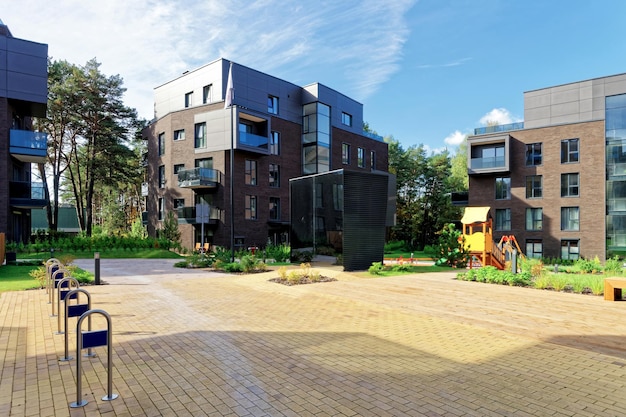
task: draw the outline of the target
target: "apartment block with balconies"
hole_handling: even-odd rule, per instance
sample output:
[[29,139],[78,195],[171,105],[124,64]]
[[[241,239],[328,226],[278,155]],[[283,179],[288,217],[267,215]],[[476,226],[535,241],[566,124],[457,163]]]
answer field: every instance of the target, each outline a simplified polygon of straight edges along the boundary
[[598,257],[603,260],[616,254],[626,254],[626,74],[621,74],[535,90],[524,93],[524,123],[478,128],[468,139],[469,206],[489,206],[494,223],[494,235],[496,240],[505,235],[514,235],[527,256],[572,259]]
[[41,208],[45,206],[47,201],[42,182],[35,181],[33,173],[36,168],[36,164],[45,162],[47,153],[47,135],[33,130],[33,117],[46,117],[47,101],[47,45],[17,38],[13,36],[8,27],[0,21],[0,233],[5,233],[7,241],[28,242],[31,231],[31,209]]
[[[202,241],[229,248],[232,236],[237,247],[264,246],[268,242],[279,243],[288,241],[290,220],[289,199],[289,179],[339,169],[386,172],[388,167],[387,145],[380,137],[363,132],[363,105],[332,89],[317,83],[302,87],[242,65],[232,63],[234,98],[232,107],[225,107],[226,88],[231,61],[219,59],[155,88],[155,118],[143,132],[148,145],[144,194],[147,200],[145,218],[150,234],[157,234],[170,210],[176,213],[183,246],[191,248]],[[231,175],[231,147],[234,161]],[[234,227],[231,235],[231,213]],[[231,201],[231,180],[233,192]]]

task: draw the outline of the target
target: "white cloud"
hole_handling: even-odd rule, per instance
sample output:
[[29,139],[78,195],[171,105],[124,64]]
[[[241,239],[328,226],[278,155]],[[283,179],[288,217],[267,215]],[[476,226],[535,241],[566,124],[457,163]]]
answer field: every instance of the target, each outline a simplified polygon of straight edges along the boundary
[[63,59],[75,64],[83,64],[94,57],[102,63],[101,70],[107,75],[119,74],[125,81],[127,105],[137,108],[141,117],[151,118],[153,110],[153,88],[189,70],[223,57],[301,85],[319,81],[362,102],[371,95],[398,70],[409,31],[405,16],[417,0],[348,0],[340,2],[302,2],[295,0],[266,0],[251,2],[244,0],[112,0],[93,2],[78,0],[58,0],[50,3],[39,0],[2,1],[2,19],[16,37],[49,44],[49,56],[56,60]]
[[494,108],[489,112],[484,115],[478,122],[482,125],[496,124],[501,125],[508,124],[522,121],[523,120],[512,115],[507,109],[503,108]]
[[458,146],[459,144],[463,142],[463,141],[467,135],[457,130],[456,130],[444,139],[444,143],[446,143],[446,145],[454,146]]

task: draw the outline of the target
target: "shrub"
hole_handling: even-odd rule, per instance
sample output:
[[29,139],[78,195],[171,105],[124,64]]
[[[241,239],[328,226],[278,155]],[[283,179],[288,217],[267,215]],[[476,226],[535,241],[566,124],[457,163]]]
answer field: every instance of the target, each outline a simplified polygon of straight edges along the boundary
[[454,223],[450,223],[443,227],[439,234],[437,245],[437,255],[439,259],[435,262],[437,266],[446,265],[453,267],[465,267],[469,259],[469,255],[464,246],[459,240],[461,236],[461,232],[455,229]]
[[604,273],[607,274],[621,274],[623,271],[623,267],[622,262],[617,255],[612,258],[606,260],[604,268]]
[[291,261],[294,262],[311,262],[314,256],[313,252],[309,251],[292,251],[291,254]]
[[236,262],[231,262],[233,263],[224,263],[221,267],[224,271],[228,272],[233,273],[243,272],[243,268],[241,264]]
[[398,241],[390,241],[384,244],[384,253],[402,252],[407,250],[408,249],[405,241],[402,240]]
[[285,262],[289,260],[291,249],[289,245],[282,244],[278,245],[268,244],[265,249],[265,255],[267,259],[272,259],[276,262],[281,262],[279,263]]
[[29,275],[33,278],[39,283],[40,287],[40,288],[44,288],[46,284],[47,278],[47,274],[46,267],[42,266],[37,268],[30,271]]
[[368,272],[373,275],[380,275],[383,273],[384,269],[382,262],[375,262],[369,267]]

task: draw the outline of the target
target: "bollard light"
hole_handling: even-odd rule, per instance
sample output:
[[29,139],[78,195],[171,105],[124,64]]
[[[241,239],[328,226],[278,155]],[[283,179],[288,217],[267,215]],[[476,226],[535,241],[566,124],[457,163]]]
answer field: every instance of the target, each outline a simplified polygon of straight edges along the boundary
[[95,267],[95,271],[94,275],[95,279],[95,285],[100,285],[100,255],[99,251],[94,253]]

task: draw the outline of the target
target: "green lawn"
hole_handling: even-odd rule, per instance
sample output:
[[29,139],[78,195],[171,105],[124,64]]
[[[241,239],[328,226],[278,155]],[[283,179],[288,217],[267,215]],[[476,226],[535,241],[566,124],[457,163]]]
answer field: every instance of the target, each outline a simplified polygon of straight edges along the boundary
[[37,268],[37,266],[27,266],[5,265],[0,267],[0,293],[7,291],[18,291],[39,288],[39,283],[29,275],[29,272]]
[[[94,259],[94,252],[99,252],[101,259],[127,259],[131,258],[150,259],[174,259],[181,258],[181,255],[174,252],[162,249],[105,249],[98,251],[58,251],[53,254],[55,258],[60,258],[67,254],[75,259]],[[46,260],[50,258],[50,252],[39,252],[37,253],[18,253],[18,259],[33,259]]]

